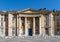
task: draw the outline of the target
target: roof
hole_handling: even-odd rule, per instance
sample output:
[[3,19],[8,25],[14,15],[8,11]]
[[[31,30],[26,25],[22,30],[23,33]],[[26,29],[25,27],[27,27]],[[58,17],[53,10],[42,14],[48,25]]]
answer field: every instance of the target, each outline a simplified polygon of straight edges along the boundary
[[0,11],[0,14],[5,14],[3,15],[11,13],[9,14],[47,14],[51,13],[56,14],[60,14],[60,11],[59,10],[55,10],[51,11],[46,9],[47,8],[42,8],[38,10],[33,9],[31,8],[27,8],[27,9],[16,11],[15,10],[9,11]]
[[5,15],[7,14],[7,11],[0,11],[0,14]]
[[39,12],[43,14],[47,14],[51,13],[51,11],[46,9],[47,8],[42,8],[38,10],[41,11]]
[[53,10],[53,14],[60,14],[60,11],[58,10]]

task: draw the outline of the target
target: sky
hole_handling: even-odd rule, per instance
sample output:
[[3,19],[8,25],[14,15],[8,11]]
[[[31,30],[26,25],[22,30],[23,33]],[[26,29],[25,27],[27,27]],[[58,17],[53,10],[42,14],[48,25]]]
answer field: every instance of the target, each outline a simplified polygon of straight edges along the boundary
[[57,9],[55,10],[60,10],[60,0],[0,0],[0,10],[7,10],[5,11],[14,10],[22,10],[28,8],[30,8],[37,9],[37,10],[41,8],[46,8],[50,10]]

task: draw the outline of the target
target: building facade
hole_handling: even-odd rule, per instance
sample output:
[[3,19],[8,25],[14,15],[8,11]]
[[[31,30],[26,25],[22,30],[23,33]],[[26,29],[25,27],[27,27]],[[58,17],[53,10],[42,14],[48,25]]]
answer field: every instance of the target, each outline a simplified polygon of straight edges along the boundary
[[26,9],[18,11],[11,11],[7,12],[3,11],[0,12],[0,36],[45,36],[46,35],[51,36],[60,35],[60,11],[53,11],[55,10],[51,11],[50,11],[44,8],[42,9],[36,10],[29,8],[27,9]]

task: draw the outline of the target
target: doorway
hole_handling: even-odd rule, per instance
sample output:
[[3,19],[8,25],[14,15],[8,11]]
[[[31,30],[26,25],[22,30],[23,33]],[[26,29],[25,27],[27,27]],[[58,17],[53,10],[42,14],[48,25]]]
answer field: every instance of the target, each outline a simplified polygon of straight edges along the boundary
[[28,35],[31,36],[32,36],[32,29],[30,27],[28,30]]
[[45,31],[46,35],[49,35],[49,28],[45,28]]

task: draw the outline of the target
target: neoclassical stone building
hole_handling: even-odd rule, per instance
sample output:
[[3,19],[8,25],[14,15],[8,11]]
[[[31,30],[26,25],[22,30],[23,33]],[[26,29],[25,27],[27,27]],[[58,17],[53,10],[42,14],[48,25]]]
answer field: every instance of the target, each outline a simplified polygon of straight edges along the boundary
[[7,11],[9,12],[4,11],[0,11],[0,36],[45,36],[46,35],[51,36],[60,35],[60,11],[53,11],[55,10],[51,11],[44,8],[38,10],[30,9],[32,8],[27,8],[27,9],[16,11]]

